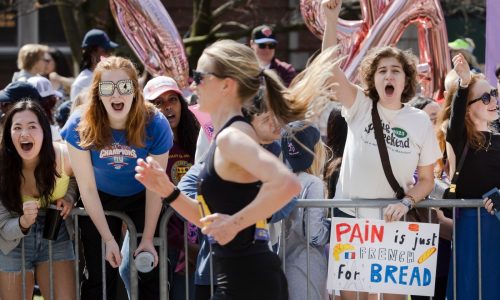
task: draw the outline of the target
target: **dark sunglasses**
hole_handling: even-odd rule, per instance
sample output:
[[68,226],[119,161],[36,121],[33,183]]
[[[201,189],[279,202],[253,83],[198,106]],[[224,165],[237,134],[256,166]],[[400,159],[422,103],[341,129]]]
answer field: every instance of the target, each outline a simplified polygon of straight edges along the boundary
[[99,92],[100,96],[111,96],[114,94],[115,88],[117,89],[120,95],[130,95],[134,93],[134,88],[132,80],[128,79],[124,80],[120,80],[115,83],[111,81],[103,81],[99,82]]
[[258,44],[258,46],[260,49],[264,49],[266,48],[270,49],[274,49],[276,48],[276,44],[274,43],[260,43],[262,44]]
[[498,99],[498,89],[493,89],[489,92],[491,93],[485,93],[481,96],[478,98],[472,100],[467,104],[470,105],[478,101],[482,101],[484,105],[488,105],[490,102],[492,97]]
[[193,81],[196,85],[200,85],[205,76],[210,75],[212,75],[219,78],[223,77],[216,74],[217,73],[209,72],[202,72],[194,70],[192,71],[193,77],[192,75]]

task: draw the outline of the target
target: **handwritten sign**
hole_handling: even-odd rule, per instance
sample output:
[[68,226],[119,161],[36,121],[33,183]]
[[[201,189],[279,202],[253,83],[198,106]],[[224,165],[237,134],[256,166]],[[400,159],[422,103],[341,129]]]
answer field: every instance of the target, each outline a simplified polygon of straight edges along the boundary
[[387,223],[381,220],[344,218],[332,218],[327,288],[330,289],[379,293],[406,294],[429,296],[434,296],[435,274],[439,237],[439,225],[435,224],[400,222]]

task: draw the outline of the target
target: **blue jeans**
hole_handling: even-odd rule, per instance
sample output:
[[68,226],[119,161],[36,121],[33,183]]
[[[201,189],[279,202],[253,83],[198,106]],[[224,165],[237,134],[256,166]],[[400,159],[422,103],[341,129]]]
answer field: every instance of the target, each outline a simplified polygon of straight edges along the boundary
[[[24,240],[25,254],[25,267],[26,271],[33,271],[35,266],[41,263],[49,261],[49,240],[42,238],[45,219],[45,211],[41,210],[35,222],[32,226],[27,236],[22,239],[18,246],[6,255],[0,251],[0,271],[5,272],[21,272],[22,264],[22,244]],[[53,261],[75,260],[73,244],[69,237],[66,227],[63,220],[56,240],[52,242],[52,257]]]

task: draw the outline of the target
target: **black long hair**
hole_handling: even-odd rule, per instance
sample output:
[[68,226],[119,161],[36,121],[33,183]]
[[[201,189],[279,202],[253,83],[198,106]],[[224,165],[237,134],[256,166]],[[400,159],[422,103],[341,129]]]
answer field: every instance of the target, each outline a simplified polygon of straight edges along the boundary
[[23,177],[22,171],[23,167],[22,159],[18,153],[13,143],[11,134],[12,120],[14,115],[20,112],[29,110],[35,114],[43,131],[43,140],[39,155],[38,153],[39,160],[34,172],[37,190],[41,201],[41,207],[47,207],[56,182],[56,177],[60,177],[56,168],[56,157],[54,149],[49,121],[43,109],[37,102],[30,100],[23,100],[15,104],[6,114],[0,145],[0,194],[1,200],[6,209],[12,212],[16,212],[22,215],[22,204],[21,185]]
[[62,76],[67,77],[72,77],[73,75],[72,69],[67,59],[64,55],[59,49],[50,47],[48,52],[50,56],[51,56],[55,63],[55,72]]
[[82,55],[79,66],[81,72],[85,69],[89,69],[91,70],[96,66],[99,61],[97,61],[95,57],[94,59],[93,53],[97,51],[99,47],[97,46],[89,46],[91,47],[83,48],[82,51]]
[[180,99],[181,106],[181,115],[179,123],[177,129],[177,133],[178,143],[181,148],[188,153],[191,157],[195,157],[197,139],[200,127],[200,125],[194,114],[189,110],[187,102],[186,102],[181,95]]

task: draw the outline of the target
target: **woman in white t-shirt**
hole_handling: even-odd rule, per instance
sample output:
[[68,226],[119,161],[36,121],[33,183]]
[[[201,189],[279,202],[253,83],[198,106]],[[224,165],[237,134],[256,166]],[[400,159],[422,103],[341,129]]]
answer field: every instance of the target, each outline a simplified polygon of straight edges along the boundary
[[[334,68],[332,80],[339,85],[333,86],[334,98],[343,105],[342,113],[348,125],[348,134],[339,179],[337,185],[335,198],[348,199],[384,199],[395,198],[395,194],[384,173],[374,133],[371,111],[375,102],[378,109],[392,170],[399,185],[404,189],[405,197],[398,203],[389,205],[384,209],[383,216],[386,221],[398,221],[414,206],[431,192],[434,182],[433,168],[436,161],[441,155],[430,118],[424,112],[404,104],[414,96],[417,83],[414,55],[389,46],[371,50],[360,64],[360,76],[365,88],[361,88],[348,81],[345,75],[338,66]],[[326,24],[323,42],[323,50],[336,45],[336,30],[340,6],[340,0],[322,0],[322,8],[325,15]],[[358,216],[364,218],[381,218],[380,209],[360,208]],[[342,292],[342,299],[356,299],[356,293]],[[401,295],[385,295],[384,299],[406,299]],[[416,168],[419,180],[415,185],[413,177]],[[354,217],[354,210],[342,209],[346,213]],[[368,296],[364,294],[361,299]]]

